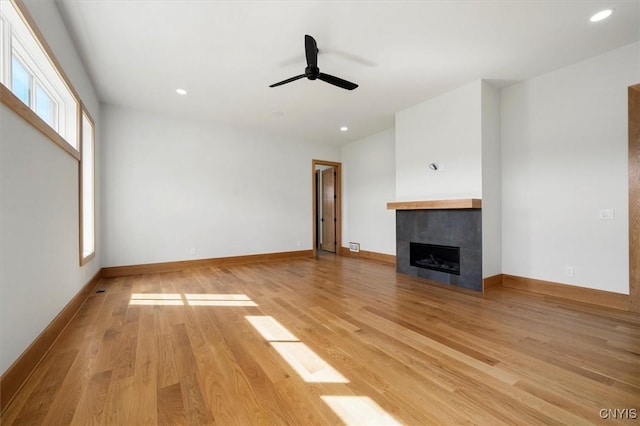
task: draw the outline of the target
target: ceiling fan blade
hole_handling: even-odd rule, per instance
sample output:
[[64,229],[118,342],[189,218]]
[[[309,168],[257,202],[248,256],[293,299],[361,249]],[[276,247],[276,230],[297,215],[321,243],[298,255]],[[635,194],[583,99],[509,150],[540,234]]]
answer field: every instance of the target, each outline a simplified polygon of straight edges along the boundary
[[279,82],[271,85],[268,87],[274,87],[289,83],[302,78],[306,77],[306,75],[304,74],[302,74]]
[[348,90],[353,90],[359,86],[354,83],[348,81],[328,74],[323,73],[319,73],[317,78],[321,80],[331,84],[342,88]]
[[306,55],[307,65],[313,67],[317,67],[317,57],[318,51],[317,44],[314,38],[309,35],[305,35],[305,51]]

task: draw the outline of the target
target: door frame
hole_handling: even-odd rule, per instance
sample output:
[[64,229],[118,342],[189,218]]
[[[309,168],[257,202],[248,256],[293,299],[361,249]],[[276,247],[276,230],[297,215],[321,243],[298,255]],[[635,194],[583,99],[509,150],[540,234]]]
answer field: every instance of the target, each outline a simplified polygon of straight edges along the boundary
[[315,178],[316,166],[323,166],[334,167],[336,172],[335,187],[336,205],[335,203],[336,215],[336,226],[335,235],[336,241],[335,254],[339,256],[342,245],[342,194],[341,186],[342,181],[341,176],[341,163],[329,161],[313,159],[311,169],[312,193],[312,240],[313,244],[312,249],[314,258],[317,254],[317,235],[316,230],[317,212],[317,202],[318,190],[315,183]]
[[638,112],[640,109],[640,84],[628,87],[628,125],[629,129],[628,152],[629,204],[629,310],[633,312],[640,312],[640,122],[638,119]]

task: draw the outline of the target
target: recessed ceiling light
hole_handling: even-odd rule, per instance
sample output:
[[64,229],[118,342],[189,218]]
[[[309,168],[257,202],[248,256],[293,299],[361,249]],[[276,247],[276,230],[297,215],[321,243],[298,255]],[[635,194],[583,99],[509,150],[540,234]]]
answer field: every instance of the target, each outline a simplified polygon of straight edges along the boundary
[[340,126],[340,131],[344,132],[348,131],[348,127],[346,126],[342,126],[341,128]]
[[606,9],[601,11],[600,11],[593,15],[590,19],[591,22],[598,22],[603,20],[607,18],[611,15],[613,11],[610,9]]
[[178,88],[177,90],[176,88],[176,93],[182,95],[186,95],[188,92],[184,89]]

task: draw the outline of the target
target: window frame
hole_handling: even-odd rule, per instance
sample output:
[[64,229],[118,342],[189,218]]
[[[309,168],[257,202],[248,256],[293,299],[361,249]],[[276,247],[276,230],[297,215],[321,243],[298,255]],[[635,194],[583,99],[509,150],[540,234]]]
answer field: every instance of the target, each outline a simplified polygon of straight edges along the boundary
[[[75,103],[75,123],[67,123],[73,117],[65,117],[61,107],[62,101],[58,94],[57,90],[53,90],[50,82],[46,79],[38,78],[36,71],[28,66],[30,73],[36,77],[48,94],[55,93],[52,99],[58,102],[58,127],[68,130],[67,134],[75,136],[75,141],[77,148],[17,97],[5,83],[11,81],[11,59],[14,47],[13,43],[15,38],[21,46],[18,50],[18,57],[25,64],[25,58],[20,55],[20,50],[28,53],[28,49],[23,46],[24,42],[14,35],[10,23],[3,18],[0,27],[2,31],[1,41],[2,45],[0,51],[3,57],[0,61],[2,69],[0,73],[0,102],[12,110],[57,145],[77,160],[81,160],[79,148],[81,144],[80,124],[82,119],[82,104],[79,96],[53,53],[22,0],[8,0],[20,17],[44,56],[60,79],[60,83],[66,87],[71,101]],[[48,75],[38,68],[39,74]],[[68,128],[70,124],[75,128]]]
[[[0,52],[11,51],[11,45],[10,41],[11,37],[10,32],[10,26],[2,15],[0,15]],[[7,81],[10,75],[10,69],[11,65],[10,61],[6,61],[4,55],[0,54],[0,85],[3,81]]]
[[62,136],[65,132],[66,128],[65,117],[65,108],[61,108],[65,103],[56,90],[47,79],[40,77],[47,74],[38,65],[37,61],[33,59],[18,37],[12,34],[11,43],[11,52],[9,57],[11,64],[9,75],[12,86],[13,76],[13,63],[14,57],[21,65],[31,77],[30,84],[30,98],[28,106],[41,118],[37,113],[37,101],[36,86],[40,86],[45,93],[49,96],[56,106],[54,116],[55,126],[43,119],[48,124],[52,127],[52,129]]
[[48,97],[51,103],[49,107],[52,120],[55,124],[54,130],[59,132],[60,128],[64,126],[64,109],[60,109],[60,103],[57,99],[53,92],[52,92],[36,78],[34,82],[34,106],[35,110],[38,115],[39,103],[38,89]]
[[[51,89],[49,85],[33,72],[32,67],[24,60],[22,55],[18,51],[13,51],[11,55],[11,90],[15,95],[14,78],[14,61],[17,62],[24,71],[29,76],[28,85],[28,91],[29,97],[27,105],[32,110],[58,133],[62,133],[60,129],[65,127],[62,121],[64,118],[64,111],[60,112],[60,105],[62,102],[55,91]],[[46,95],[51,100],[50,111],[51,121],[49,121],[38,113],[39,107],[39,100],[38,89]]]
[[[95,140],[95,122],[92,117],[83,105],[80,120],[81,136],[80,141],[81,159],[78,164],[79,172],[79,242],[80,266],[82,266],[94,258],[96,253],[95,200],[95,160],[96,154],[95,149],[96,145]],[[91,252],[85,255],[85,234],[84,227],[86,219],[85,214],[85,202],[91,202],[91,224],[92,240],[93,246]],[[85,194],[85,172],[84,167],[87,160],[91,161],[91,175],[89,180],[91,187],[91,199],[86,201]],[[85,123],[85,116],[91,127],[91,134],[90,141],[84,140],[85,131],[84,127]],[[88,142],[91,144],[91,156],[89,159],[85,158],[85,144]]]

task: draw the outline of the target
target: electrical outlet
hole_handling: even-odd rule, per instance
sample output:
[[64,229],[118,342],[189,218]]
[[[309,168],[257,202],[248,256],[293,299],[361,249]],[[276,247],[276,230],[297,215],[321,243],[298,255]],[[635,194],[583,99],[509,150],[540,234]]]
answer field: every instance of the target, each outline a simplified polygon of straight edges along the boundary
[[349,248],[350,252],[359,252],[360,250],[360,245],[359,243],[351,242],[349,244]]
[[615,219],[615,210],[613,209],[601,209],[599,212],[599,218],[603,220],[611,220]]
[[565,275],[569,277],[574,277],[574,267],[572,266],[565,266]]
[[196,254],[196,249],[195,247],[191,247],[189,252],[191,256],[195,256]]

